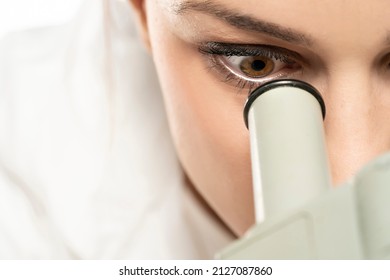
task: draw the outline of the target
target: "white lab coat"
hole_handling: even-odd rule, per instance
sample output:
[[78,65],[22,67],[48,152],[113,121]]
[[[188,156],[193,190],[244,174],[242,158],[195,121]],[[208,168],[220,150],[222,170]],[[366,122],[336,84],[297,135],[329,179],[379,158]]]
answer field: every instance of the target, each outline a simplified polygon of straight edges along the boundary
[[33,30],[9,36],[0,43],[0,259],[189,259],[210,258],[233,239],[232,235],[205,209],[183,183],[183,175],[171,142],[157,79],[151,60],[138,41],[131,20],[131,11],[127,1],[111,1],[110,44],[106,43],[102,0],[87,0],[80,12],[72,22],[66,25]]

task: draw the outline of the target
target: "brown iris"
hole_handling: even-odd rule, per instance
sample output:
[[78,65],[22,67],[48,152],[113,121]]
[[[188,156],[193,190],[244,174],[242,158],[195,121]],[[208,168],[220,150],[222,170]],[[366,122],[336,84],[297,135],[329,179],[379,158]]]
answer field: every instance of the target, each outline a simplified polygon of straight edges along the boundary
[[275,64],[273,60],[267,57],[263,56],[251,56],[242,60],[240,64],[240,68],[243,73],[248,76],[254,78],[258,78],[263,77],[270,74],[273,71]]

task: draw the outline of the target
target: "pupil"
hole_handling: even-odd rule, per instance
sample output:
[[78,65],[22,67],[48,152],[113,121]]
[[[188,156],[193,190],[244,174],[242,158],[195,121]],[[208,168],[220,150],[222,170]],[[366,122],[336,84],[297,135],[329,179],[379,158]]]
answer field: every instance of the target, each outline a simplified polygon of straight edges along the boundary
[[267,64],[263,61],[261,60],[254,60],[251,65],[252,69],[256,71],[260,71],[264,69],[266,65]]

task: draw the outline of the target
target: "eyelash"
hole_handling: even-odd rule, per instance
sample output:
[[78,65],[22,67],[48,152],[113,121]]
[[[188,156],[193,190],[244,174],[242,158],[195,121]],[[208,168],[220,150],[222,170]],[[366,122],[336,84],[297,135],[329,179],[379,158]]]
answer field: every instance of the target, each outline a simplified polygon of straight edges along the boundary
[[245,78],[239,77],[242,76],[235,73],[221,61],[224,57],[226,59],[234,56],[241,57],[262,56],[270,59],[277,60],[288,65],[300,64],[296,62],[302,60],[299,54],[289,50],[275,46],[263,45],[246,45],[212,42],[208,42],[199,46],[200,53],[208,57],[208,59],[211,63],[211,68],[215,68],[220,73],[224,75],[224,82],[230,83],[234,82],[236,88],[238,88],[240,93],[242,89],[247,88],[248,90],[248,94],[257,87],[272,79],[285,78],[290,75],[286,73],[280,73],[274,77],[269,78],[268,75],[257,79],[259,81],[254,81],[255,79],[249,77]]

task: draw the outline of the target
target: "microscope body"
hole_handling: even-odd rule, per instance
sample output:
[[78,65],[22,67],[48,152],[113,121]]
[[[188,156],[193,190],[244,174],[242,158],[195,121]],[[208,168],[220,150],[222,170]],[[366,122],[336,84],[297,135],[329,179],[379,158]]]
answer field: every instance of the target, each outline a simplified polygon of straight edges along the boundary
[[267,219],[263,223],[254,225],[243,237],[218,254],[218,258],[223,259],[335,259],[390,259],[390,154],[385,154],[372,162],[367,166],[348,184],[331,189],[298,209]]
[[390,153],[380,156],[366,166],[351,180],[343,186],[332,187],[329,172],[323,126],[323,119],[325,115],[325,108],[319,93],[309,85],[296,80],[283,80],[267,84],[254,91],[254,96],[250,96],[244,111],[245,120],[250,132],[252,167],[255,205],[256,223],[244,236],[226,248],[216,256],[221,259],[390,259]]

